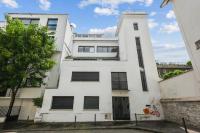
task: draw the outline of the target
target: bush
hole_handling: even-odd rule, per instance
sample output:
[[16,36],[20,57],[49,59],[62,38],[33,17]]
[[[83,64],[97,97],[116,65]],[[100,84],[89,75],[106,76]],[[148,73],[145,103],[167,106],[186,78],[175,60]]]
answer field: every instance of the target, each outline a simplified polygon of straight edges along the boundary
[[43,99],[43,97],[41,97],[33,99],[33,101],[34,105],[38,107],[42,107]]
[[190,61],[189,60],[186,64],[189,66],[192,66],[192,62]]
[[181,74],[185,73],[185,71],[179,70],[173,70],[175,71],[168,72],[163,75],[163,79],[168,79],[172,77],[174,77]]

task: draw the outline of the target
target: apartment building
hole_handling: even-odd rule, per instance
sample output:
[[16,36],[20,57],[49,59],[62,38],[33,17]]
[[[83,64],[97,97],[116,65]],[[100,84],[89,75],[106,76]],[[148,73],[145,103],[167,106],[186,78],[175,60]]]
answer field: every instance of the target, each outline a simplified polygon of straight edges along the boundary
[[160,98],[159,84],[158,83],[159,79],[148,28],[148,18],[146,13],[142,12],[125,12],[120,17],[115,37],[106,37],[101,34],[80,34],[76,33],[72,35],[72,30],[67,30],[67,32],[61,36],[65,35],[66,39],[66,44],[63,48],[60,66],[60,73],[58,87],[45,89],[43,103],[41,110],[36,113],[38,114],[36,117],[37,121],[48,122],[74,122],[75,120],[78,122],[106,121],[125,120],[135,120],[135,114],[144,114],[143,110],[149,108],[152,113],[148,115],[138,115],[138,119],[143,120],[159,120],[163,119],[162,109],[159,102]]
[[[61,65],[63,46],[65,45],[65,41],[68,39],[65,35],[67,32],[71,30],[70,24],[67,20],[68,16],[65,14],[46,14],[24,13],[8,13],[7,16],[9,16],[14,19],[19,19],[26,25],[32,24],[36,24],[40,26],[47,26],[49,31],[50,36],[52,36],[55,40],[55,53],[53,57],[53,58],[56,62],[56,64],[53,69],[49,72],[47,73],[48,77],[47,79],[44,79],[47,84],[46,86],[40,85],[33,86],[31,83],[31,80],[27,80],[27,87],[19,90],[18,94],[17,95],[12,114],[16,115],[17,116],[19,120],[33,120],[35,116],[36,108],[33,104],[32,99],[33,101],[33,98],[41,97],[44,93],[44,89],[49,88],[57,88],[60,74],[60,63]],[[8,91],[4,91],[6,92],[1,92],[0,97],[0,117],[6,116],[5,115],[6,111],[8,107],[10,100],[10,92]],[[1,28],[5,27],[6,23],[7,22],[2,22],[0,25]],[[68,35],[70,36],[69,32]]]

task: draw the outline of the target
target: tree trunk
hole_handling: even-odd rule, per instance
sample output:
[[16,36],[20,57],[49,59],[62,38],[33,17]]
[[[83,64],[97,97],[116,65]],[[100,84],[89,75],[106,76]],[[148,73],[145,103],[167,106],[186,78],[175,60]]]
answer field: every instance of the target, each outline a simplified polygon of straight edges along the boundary
[[11,93],[11,99],[8,110],[6,115],[6,119],[7,121],[10,117],[12,110],[15,100],[16,92],[17,94],[18,88],[16,91],[12,90],[11,91],[12,95]]

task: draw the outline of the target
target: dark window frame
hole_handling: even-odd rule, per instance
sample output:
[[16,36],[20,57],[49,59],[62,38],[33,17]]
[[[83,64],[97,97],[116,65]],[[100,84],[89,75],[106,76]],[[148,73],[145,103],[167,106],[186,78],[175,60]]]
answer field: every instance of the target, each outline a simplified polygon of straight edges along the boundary
[[195,42],[196,48],[198,51],[200,48],[200,40],[199,40]]
[[140,69],[140,73],[142,86],[143,91],[147,92],[148,90],[147,80],[146,79],[146,75],[145,71],[141,71]]
[[[94,46],[78,46],[78,53],[91,53],[95,53],[95,48]],[[94,49],[94,51],[90,52],[90,50],[88,51],[86,50],[88,47],[89,49],[92,48]],[[80,49],[81,47],[83,50],[82,52]]]
[[[128,83],[127,76],[127,72],[111,72],[111,76],[112,90],[128,90]],[[119,75],[123,75],[124,73],[124,77]],[[117,77],[114,77],[115,76]]]
[[[94,110],[99,110],[99,103],[100,99],[99,96],[84,96],[84,108],[83,106],[84,110],[91,110],[96,109]],[[92,101],[90,100],[97,100],[95,102],[96,102],[98,103],[94,103],[94,101],[90,102]],[[90,101],[87,101],[88,100]]]
[[[74,82],[99,82],[100,78],[100,76],[99,72],[94,71],[88,72],[78,71],[74,71],[72,72],[71,81]],[[87,76],[91,76],[92,77],[87,77]]]
[[[52,96],[51,109],[54,109],[52,110],[57,109],[55,110],[59,109],[57,110],[62,109],[60,110],[65,109],[73,110],[74,104],[74,96]],[[71,105],[65,105],[65,108],[64,105],[57,105],[53,102],[57,102],[53,100],[55,100],[55,98],[66,98],[66,101],[67,99],[72,101],[68,101],[69,102],[73,102],[71,103],[69,104]]]
[[[56,31],[58,22],[58,18],[48,18],[47,24],[48,30]],[[56,24],[49,24],[49,20],[50,22],[52,20],[57,20]],[[51,28],[50,29],[50,27],[51,27]],[[52,28],[53,27],[55,28]]]
[[[32,22],[32,21],[37,20],[38,22],[38,24],[34,24],[37,25],[39,24],[40,20],[40,18],[12,18],[14,19],[18,19],[23,22],[23,24],[27,26],[33,23]],[[29,24],[26,24],[22,21],[24,20],[29,20],[30,21]]]
[[136,46],[138,58],[139,66],[142,68],[144,68],[144,62],[143,56],[142,52],[143,54],[141,44],[140,37],[135,37]]
[[[97,53],[115,53],[119,51],[119,47],[117,46],[97,46]],[[103,49],[106,49],[105,52]],[[102,48],[102,49],[101,51],[100,48]]]
[[138,23],[133,23],[134,30],[136,31],[140,30],[139,29]]

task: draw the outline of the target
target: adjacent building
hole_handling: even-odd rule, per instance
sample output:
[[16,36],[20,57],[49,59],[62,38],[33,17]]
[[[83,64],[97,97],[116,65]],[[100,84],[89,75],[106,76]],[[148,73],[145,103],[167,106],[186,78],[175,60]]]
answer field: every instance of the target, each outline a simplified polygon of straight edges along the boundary
[[161,95],[162,99],[161,100],[166,120],[181,123],[181,119],[183,116],[187,120],[187,124],[197,127],[200,127],[200,70],[200,16],[199,12],[200,0],[164,0],[161,6],[162,8],[169,3],[172,3],[179,27],[186,45],[186,48],[191,59],[194,70],[188,72],[173,78],[166,80],[160,82]]
[[72,35],[72,30],[66,32],[65,37],[71,37],[71,39],[67,39],[67,45],[64,45],[61,63],[60,73],[58,87],[46,89],[45,90],[42,108],[38,113],[37,117],[37,121],[48,122],[74,122],[75,120],[79,122],[105,121],[126,120],[135,120],[135,114],[144,114],[143,109],[148,108],[157,113],[157,115],[144,115],[138,116],[138,119],[143,120],[163,120],[162,109],[159,102],[160,98],[159,83],[158,85],[159,78],[153,53],[148,27],[148,18],[146,13],[142,12],[126,12],[121,15],[118,25],[115,37],[106,37],[100,34],[79,34],[77,33]]

